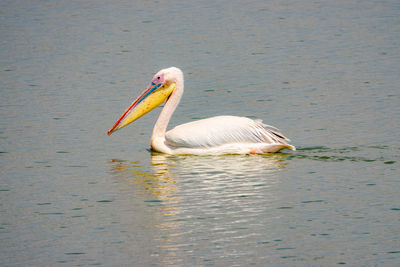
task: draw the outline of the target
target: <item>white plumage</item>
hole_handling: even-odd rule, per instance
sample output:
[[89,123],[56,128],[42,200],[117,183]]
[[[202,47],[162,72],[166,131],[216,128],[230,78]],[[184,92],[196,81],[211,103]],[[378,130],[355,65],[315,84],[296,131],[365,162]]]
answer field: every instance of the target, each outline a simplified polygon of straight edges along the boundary
[[169,145],[176,147],[199,148],[207,148],[214,147],[226,144],[239,143],[278,143],[286,145],[289,140],[285,137],[275,128],[264,124],[259,120],[253,120],[245,117],[229,116],[218,116],[195,121],[177,126],[166,133],[166,140]]

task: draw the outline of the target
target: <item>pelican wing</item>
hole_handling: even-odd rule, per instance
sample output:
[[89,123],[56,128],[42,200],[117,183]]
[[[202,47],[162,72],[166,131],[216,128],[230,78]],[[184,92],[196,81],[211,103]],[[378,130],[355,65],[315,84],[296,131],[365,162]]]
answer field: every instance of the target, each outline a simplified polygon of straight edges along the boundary
[[217,116],[206,119],[195,121],[180,125],[174,128],[166,133],[166,140],[168,144],[174,147],[199,148],[210,147],[214,147],[226,144],[241,143],[257,143],[278,144],[282,144],[286,145],[289,139],[284,136],[275,128],[269,125],[263,124],[261,120],[253,120],[245,117],[227,116]]

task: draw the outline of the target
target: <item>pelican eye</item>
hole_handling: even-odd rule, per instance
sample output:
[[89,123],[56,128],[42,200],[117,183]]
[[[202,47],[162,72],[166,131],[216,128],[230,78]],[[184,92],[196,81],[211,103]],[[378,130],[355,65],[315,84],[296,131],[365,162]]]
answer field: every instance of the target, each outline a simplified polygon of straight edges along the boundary
[[151,81],[155,84],[163,84],[164,80],[164,79],[163,75],[157,75],[159,76],[154,76],[153,80]]

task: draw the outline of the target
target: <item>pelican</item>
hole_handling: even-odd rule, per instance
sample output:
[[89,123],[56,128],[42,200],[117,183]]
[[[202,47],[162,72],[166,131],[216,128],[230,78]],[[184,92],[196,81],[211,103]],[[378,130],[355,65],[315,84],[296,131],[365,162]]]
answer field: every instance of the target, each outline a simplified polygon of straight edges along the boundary
[[277,152],[286,148],[295,150],[294,146],[288,144],[289,140],[274,127],[262,123],[262,120],[254,120],[246,117],[230,116],[218,116],[186,123],[167,131],[167,127],[171,117],[180,101],[184,90],[184,79],[182,71],[178,68],[174,67],[160,70],[153,78],[150,84],[130,106],[116,122],[108,132],[109,135],[131,123],[155,108],[160,105],[166,100],[165,104],[154,127],[151,139],[151,149],[158,152],[169,154],[217,155],[226,154],[255,154],[271,152]]

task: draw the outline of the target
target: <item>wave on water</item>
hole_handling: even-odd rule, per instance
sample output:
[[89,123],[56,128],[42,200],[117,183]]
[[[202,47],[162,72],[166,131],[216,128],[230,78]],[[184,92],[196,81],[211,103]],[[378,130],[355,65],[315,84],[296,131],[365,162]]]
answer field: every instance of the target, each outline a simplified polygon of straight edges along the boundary
[[382,162],[385,164],[395,164],[398,156],[390,155],[393,149],[391,147],[383,145],[374,145],[372,146],[357,146],[337,148],[332,148],[324,146],[302,147],[297,148],[297,153],[293,153],[287,157],[287,160],[300,159],[308,159],[320,161],[333,162],[351,161],[354,162]]

